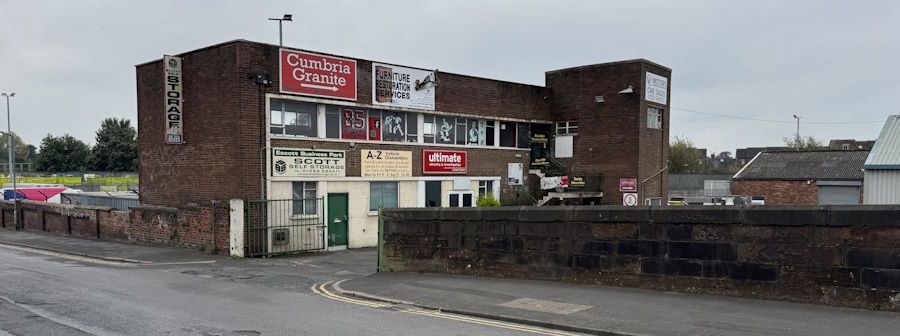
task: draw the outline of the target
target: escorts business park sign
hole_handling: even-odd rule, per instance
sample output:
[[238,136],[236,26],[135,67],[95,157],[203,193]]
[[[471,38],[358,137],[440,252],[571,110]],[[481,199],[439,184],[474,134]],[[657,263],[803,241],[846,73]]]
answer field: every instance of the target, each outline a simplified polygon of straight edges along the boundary
[[277,177],[342,177],[346,176],[346,163],[344,151],[315,150],[297,149],[277,149],[273,149],[272,164],[272,176]]
[[183,98],[182,59],[179,57],[165,55],[163,61],[165,85],[165,89],[166,141],[167,144],[183,144]]
[[299,51],[280,49],[280,92],[285,93],[350,100],[357,100],[356,69],[356,60],[321,55]]
[[435,110],[435,92],[436,81],[435,72],[384,64],[372,63],[373,80],[372,101],[378,105],[431,110]]
[[466,151],[433,150],[423,149],[422,154],[422,170],[423,174],[467,174]]

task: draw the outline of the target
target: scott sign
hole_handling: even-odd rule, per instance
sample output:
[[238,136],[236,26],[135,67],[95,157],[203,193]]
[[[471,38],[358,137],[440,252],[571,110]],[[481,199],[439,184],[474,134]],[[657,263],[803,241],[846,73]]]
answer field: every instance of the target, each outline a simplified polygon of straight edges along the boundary
[[351,100],[356,100],[356,61],[347,59],[320,55],[299,51],[280,49],[280,92],[287,93],[323,97]]

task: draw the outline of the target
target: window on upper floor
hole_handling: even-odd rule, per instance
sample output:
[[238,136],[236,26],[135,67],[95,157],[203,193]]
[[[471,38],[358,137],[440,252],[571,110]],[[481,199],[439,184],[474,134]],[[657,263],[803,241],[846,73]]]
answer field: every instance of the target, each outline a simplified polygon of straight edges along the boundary
[[647,114],[647,128],[660,129],[662,128],[662,114],[663,110],[659,108],[655,107],[648,107]]
[[270,132],[275,135],[287,135],[294,136],[313,137],[317,136],[317,104],[293,101],[279,100],[273,99],[270,103]]
[[577,135],[578,131],[578,121],[564,121],[562,122],[557,122],[556,127],[556,135]]
[[517,144],[516,139],[516,123],[510,122],[500,122],[500,147],[516,147]]

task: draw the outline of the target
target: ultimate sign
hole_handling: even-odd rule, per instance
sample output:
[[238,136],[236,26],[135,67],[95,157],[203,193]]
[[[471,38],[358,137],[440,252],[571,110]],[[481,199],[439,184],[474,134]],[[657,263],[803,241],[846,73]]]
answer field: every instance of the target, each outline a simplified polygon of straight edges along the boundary
[[286,93],[351,100],[356,100],[356,61],[352,60],[284,49],[280,49],[280,92]]

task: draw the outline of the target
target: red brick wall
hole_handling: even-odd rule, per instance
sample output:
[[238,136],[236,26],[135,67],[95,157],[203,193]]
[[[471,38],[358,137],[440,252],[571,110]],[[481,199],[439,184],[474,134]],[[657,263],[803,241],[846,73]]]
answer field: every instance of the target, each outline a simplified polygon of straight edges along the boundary
[[[663,126],[661,130],[647,129],[646,114],[647,103],[643,98],[642,89],[646,70],[671,79],[671,71],[644,61],[638,60],[580,67],[548,72],[546,76],[547,87],[552,91],[551,106],[555,121],[579,121],[579,133],[574,138],[574,157],[570,159],[557,159],[567,167],[568,173],[572,175],[603,175],[603,204],[622,204],[622,194],[618,190],[619,178],[636,178],[640,181],[656,173],[666,164],[668,147],[668,106],[664,107]],[[651,180],[644,187],[646,195],[640,197],[667,197],[667,171]],[[624,94],[617,93],[631,85],[636,93]],[[595,96],[603,96],[606,103],[596,103]]]
[[[97,238],[146,244],[198,248],[209,248],[213,246],[225,251],[229,250],[230,218],[228,204],[219,204],[216,208],[197,206],[173,208],[165,207],[135,207],[126,212],[103,207],[78,206],[27,201],[19,201],[19,208],[25,231],[43,231],[61,234],[69,234],[86,238]],[[0,208],[5,218],[2,229],[14,229],[12,218],[12,202],[1,202]]]
[[808,184],[804,181],[755,180],[736,180],[732,182],[732,193],[736,195],[764,195],[766,205],[814,205],[818,204],[818,188],[814,181]]

